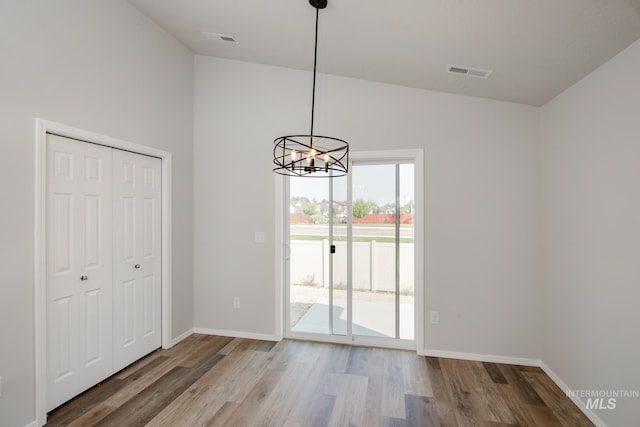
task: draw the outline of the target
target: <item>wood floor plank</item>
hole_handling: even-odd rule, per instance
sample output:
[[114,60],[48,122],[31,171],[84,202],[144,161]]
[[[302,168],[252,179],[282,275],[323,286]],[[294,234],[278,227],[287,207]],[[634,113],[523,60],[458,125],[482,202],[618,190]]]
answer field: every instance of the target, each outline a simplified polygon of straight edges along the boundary
[[544,374],[544,370],[541,368],[537,366],[513,365],[522,372],[527,372]]
[[217,363],[225,356],[215,354],[193,369],[178,367],[174,368],[140,393],[97,423],[98,426],[144,426],[166,406],[180,395],[201,376]]
[[163,352],[156,350],[139,361],[128,366],[114,375],[115,378],[122,379],[126,379],[130,375],[140,370],[140,369],[144,369],[147,364],[154,362],[157,358],[161,358],[167,360],[169,357],[163,354]]
[[228,425],[232,425],[234,422],[234,416],[240,404],[233,402],[224,402],[224,403],[214,414],[214,415],[207,420],[199,424],[208,427],[222,427]]
[[49,426],[144,426],[151,427],[198,426],[271,427],[275,426],[304,427],[348,426],[383,427],[433,426],[440,427],[553,427],[593,426],[590,422],[544,372],[537,368],[417,356],[414,352],[287,340],[276,343],[256,340],[207,336],[194,334],[169,350],[159,350],[49,414]]
[[202,360],[209,356],[210,354],[218,352],[233,340],[234,338],[213,336],[211,339],[204,342],[187,356],[181,360],[177,365],[177,366],[189,368],[193,367],[202,362]]
[[66,425],[69,427],[87,427],[94,426],[96,423],[115,410],[116,408],[103,404],[101,404],[91,410],[75,420]]
[[380,425],[383,427],[406,427],[406,420],[402,419],[387,417],[383,417]]
[[[252,421],[260,414],[260,409],[266,406],[266,401],[277,387],[282,378],[282,372],[278,370],[268,369],[261,379],[249,393],[242,403],[233,405],[234,411],[229,417],[229,421],[219,425],[247,426],[260,424]],[[215,415],[210,422],[215,424]]]
[[352,347],[350,352],[347,366],[346,373],[353,375],[357,375],[368,376],[368,361],[372,358],[373,349],[366,347]]
[[415,352],[409,351],[402,351],[397,354],[402,359],[405,393],[418,396],[433,397],[432,383],[430,377],[426,359],[423,357],[416,357]]
[[347,372],[351,348],[347,346],[331,344],[328,348],[331,355],[331,359],[325,367],[325,371],[318,385],[316,392],[318,393],[336,396],[338,391],[334,380],[337,377],[332,374],[343,374]]
[[384,376],[384,353],[378,353],[373,354],[368,364],[368,387],[366,397],[364,415],[364,425],[373,427],[384,426],[384,419],[394,420],[398,418],[384,417],[382,413]]
[[100,405],[114,393],[123,388],[126,383],[125,381],[114,377],[112,377],[92,388],[58,408],[48,414],[47,421],[47,426],[54,427],[61,426],[65,426],[96,408]]
[[277,343],[278,342],[272,341],[257,341],[252,348],[252,350],[257,351],[270,352],[274,347]]
[[509,408],[502,398],[496,387],[496,383],[492,379],[482,362],[472,361],[465,361],[473,374],[473,381],[474,395],[476,396],[482,418],[486,421],[505,424],[509,425],[515,422],[514,417]]
[[425,362],[426,361],[434,397],[436,401],[436,407],[441,427],[456,427],[458,426],[446,381],[443,375],[438,358],[430,357],[425,357]]
[[[327,427],[330,423],[330,418],[335,406],[336,396],[315,394],[312,398],[312,403],[308,405],[303,425],[314,427]],[[300,405],[304,407],[304,404]]]
[[560,422],[566,427],[580,426],[581,427],[589,427],[594,425],[547,375],[543,373],[539,373],[523,372],[523,377],[526,378],[533,388],[541,397],[545,404],[549,407]]
[[181,423],[188,425],[199,425],[207,422],[227,403],[240,403],[260,379],[267,364],[268,352],[249,350],[255,346],[240,345],[235,347],[227,356],[221,356],[219,352],[220,348],[211,348],[209,353],[215,353],[223,359],[194,382],[186,391],[163,409],[149,424],[156,426],[169,426]]
[[231,353],[235,348],[243,342],[243,340],[239,338],[234,338],[225,346],[218,352],[218,354],[223,355],[227,355]]
[[125,387],[123,387],[107,399],[105,403],[111,406],[120,407],[128,401],[133,398],[160,378],[176,367],[181,358],[177,357],[175,358],[158,358],[157,362],[148,365],[144,371],[137,371],[127,377],[129,384]]
[[348,365],[348,359],[350,352],[351,348],[349,346],[333,344],[333,355],[331,363],[331,373],[347,373]]
[[233,402],[227,402],[219,391],[205,384],[198,387],[191,386],[183,393],[165,407],[149,420],[145,427],[170,427],[178,425],[205,425],[225,404]]
[[294,340],[288,342],[286,346],[275,347],[274,361],[272,364],[273,369],[282,371],[286,371],[291,363],[298,360],[299,354],[305,347],[304,343],[301,341]]
[[530,409],[532,407],[542,407],[537,405],[534,406],[526,404],[519,399],[518,395],[510,384],[499,384],[501,383],[495,385],[498,392],[509,409],[514,418],[516,424],[522,427],[536,427],[540,425],[536,423],[536,419],[533,415]]
[[471,385],[467,380],[472,377],[472,373],[468,371],[464,361],[449,359],[440,359],[440,364],[450,396],[458,426],[463,427],[483,427],[485,423],[481,416],[481,412],[473,394]]
[[[326,400],[322,400],[326,395],[320,391],[322,381],[327,375],[331,375],[328,370],[332,356],[331,351],[331,347],[323,346],[315,347],[318,356],[315,360],[303,386],[299,388],[297,394],[300,404],[293,406],[287,418],[288,421],[305,423],[311,415],[316,416],[315,411],[311,410],[317,401],[329,402]],[[335,402],[335,396],[327,395],[334,398]]]
[[120,426],[124,425],[137,426],[143,426],[157,414],[165,406],[182,393],[185,386],[182,380],[188,375],[189,369],[176,367],[174,368],[151,385],[104,418],[99,421],[96,425],[103,426]]
[[504,376],[497,365],[496,363],[482,362],[485,369],[494,383],[499,384],[508,384],[508,383]]
[[396,356],[398,352],[390,351],[385,353],[384,362],[384,372],[382,390],[382,415],[388,417],[395,418],[406,419],[404,395],[404,385],[403,366]]
[[263,351],[249,351],[238,355],[234,360],[234,353],[227,356],[219,365],[202,376],[198,382],[215,386],[225,394],[225,399],[230,402],[241,402],[259,381],[267,368],[268,354]]
[[344,374],[335,374],[340,376],[342,383],[340,390],[335,400],[329,423],[332,426],[363,426],[364,409],[368,384],[368,377],[360,375]]
[[405,394],[406,420],[406,427],[417,427],[421,426],[432,427],[440,427],[440,424],[434,399],[429,397],[411,395],[409,394]]
[[296,399],[292,399],[291,396],[298,396],[302,388],[307,386],[305,383],[316,365],[312,363],[296,362],[289,363],[289,369],[283,372],[280,380],[275,387],[266,397],[263,403],[258,409],[252,420],[260,420],[260,423],[267,426],[272,425],[283,425],[289,417],[292,409],[300,403]]
[[123,379],[140,369],[144,367],[147,363],[151,363],[156,357],[161,357],[165,359],[171,359],[183,357],[207,341],[203,340],[204,335],[193,334],[183,340],[177,345],[167,350],[159,349],[127,367],[115,374],[117,378]]
[[485,423],[486,427],[521,427],[521,426],[514,424],[500,423],[502,422],[499,422],[489,421]]
[[531,414],[535,424],[530,424],[533,426],[558,427],[564,427],[562,423],[558,419],[550,408],[546,406],[529,405],[528,409]]
[[504,376],[523,402],[527,404],[543,406],[545,403],[527,380],[523,376],[523,374],[517,366],[502,364],[499,367]]

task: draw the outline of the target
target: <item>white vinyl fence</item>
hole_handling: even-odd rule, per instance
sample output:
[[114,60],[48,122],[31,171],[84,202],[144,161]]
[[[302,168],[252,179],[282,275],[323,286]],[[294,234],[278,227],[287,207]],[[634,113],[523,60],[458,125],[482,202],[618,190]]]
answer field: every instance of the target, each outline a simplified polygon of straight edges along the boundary
[[[291,240],[291,267],[290,276],[292,284],[300,284],[328,286],[329,282],[329,257],[333,256],[333,286],[346,288],[347,280],[347,257],[346,242],[342,241],[334,242],[336,249],[336,254],[330,254],[329,240]],[[353,242],[353,289],[379,291],[395,291],[395,243],[369,242]],[[400,291],[413,293],[414,285],[414,243],[400,243]]]

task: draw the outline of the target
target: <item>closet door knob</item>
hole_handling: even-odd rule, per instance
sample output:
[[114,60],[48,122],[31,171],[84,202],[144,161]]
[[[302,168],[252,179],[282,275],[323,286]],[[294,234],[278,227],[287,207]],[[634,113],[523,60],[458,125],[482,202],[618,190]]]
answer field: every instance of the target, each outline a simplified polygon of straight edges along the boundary
[[135,264],[134,268],[136,269],[140,269],[141,267],[141,265],[139,264]]
[[81,281],[85,281],[88,280],[88,276],[86,275],[82,275],[80,278]]

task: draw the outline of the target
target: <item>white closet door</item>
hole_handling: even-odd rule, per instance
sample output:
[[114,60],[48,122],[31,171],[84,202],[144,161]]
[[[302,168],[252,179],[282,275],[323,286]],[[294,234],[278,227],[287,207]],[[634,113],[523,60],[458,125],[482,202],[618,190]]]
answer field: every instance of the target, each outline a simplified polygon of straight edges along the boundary
[[112,324],[112,149],[52,135],[47,136],[47,172],[48,176],[46,197],[47,223],[47,410],[52,409],[107,377],[113,373]]
[[161,159],[136,154],[115,149],[113,153],[114,165],[114,338],[114,354],[115,370],[119,370],[161,346],[161,173]]

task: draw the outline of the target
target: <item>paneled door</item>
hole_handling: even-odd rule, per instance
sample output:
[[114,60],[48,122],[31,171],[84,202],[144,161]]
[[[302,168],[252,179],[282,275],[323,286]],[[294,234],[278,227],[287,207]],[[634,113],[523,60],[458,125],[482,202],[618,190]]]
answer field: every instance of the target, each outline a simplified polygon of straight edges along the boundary
[[114,171],[114,283],[114,367],[116,371],[135,361],[161,346],[161,178],[161,159],[114,149],[113,153]]
[[111,149],[49,134],[47,144],[47,188],[46,193],[47,215],[47,350],[47,410],[52,409],[107,377],[113,373],[112,323],[112,176]]

